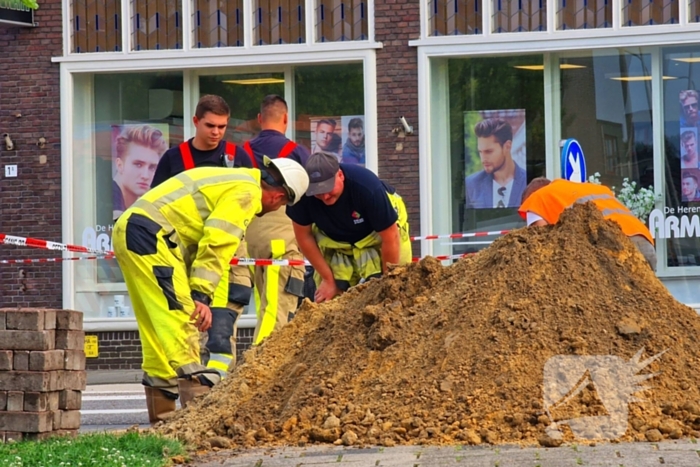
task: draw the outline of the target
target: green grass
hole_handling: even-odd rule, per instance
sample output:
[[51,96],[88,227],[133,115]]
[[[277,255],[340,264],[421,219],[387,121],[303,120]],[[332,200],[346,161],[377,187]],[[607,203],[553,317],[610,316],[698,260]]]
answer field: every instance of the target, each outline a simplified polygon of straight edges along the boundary
[[183,445],[177,441],[151,435],[140,435],[134,432],[119,435],[103,433],[81,435],[75,438],[57,437],[42,441],[23,441],[14,443],[0,444],[0,467],[89,467],[93,466],[106,467],[161,467],[170,465],[170,456],[185,455],[186,451]]

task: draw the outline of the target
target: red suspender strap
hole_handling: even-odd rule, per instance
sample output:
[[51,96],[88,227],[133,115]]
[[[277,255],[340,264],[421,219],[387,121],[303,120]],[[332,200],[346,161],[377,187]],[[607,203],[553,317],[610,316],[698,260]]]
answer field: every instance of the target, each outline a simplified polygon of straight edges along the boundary
[[235,158],[236,152],[236,147],[233,143],[229,142],[225,142],[225,152],[224,156],[227,160],[226,161],[226,165],[229,167],[233,167],[233,163]]
[[278,155],[278,158],[285,158],[291,154],[297,146],[297,143],[294,142],[290,140],[283,147]]
[[256,160],[251,146],[249,141],[246,141],[243,146],[243,148],[247,154],[248,154],[254,168],[258,168],[258,165]]
[[194,168],[195,166],[189,145],[187,141],[183,141],[179,146],[182,158],[184,169],[187,170]]

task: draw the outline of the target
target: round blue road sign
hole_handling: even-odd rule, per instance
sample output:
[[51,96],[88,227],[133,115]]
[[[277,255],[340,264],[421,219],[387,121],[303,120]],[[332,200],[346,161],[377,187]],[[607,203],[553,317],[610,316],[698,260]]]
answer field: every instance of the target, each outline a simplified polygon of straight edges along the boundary
[[586,165],[583,151],[581,146],[576,139],[568,138],[564,144],[561,151],[561,162],[562,178],[570,181],[579,182],[584,182],[587,180]]

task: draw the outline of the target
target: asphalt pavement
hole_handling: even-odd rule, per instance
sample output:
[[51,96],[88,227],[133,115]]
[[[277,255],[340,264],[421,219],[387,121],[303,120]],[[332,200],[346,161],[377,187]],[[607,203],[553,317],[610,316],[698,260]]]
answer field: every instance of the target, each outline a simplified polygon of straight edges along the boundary
[[142,384],[131,384],[120,384],[88,385],[82,396],[81,423],[80,432],[105,431],[124,429],[134,425],[149,426],[144,390]]

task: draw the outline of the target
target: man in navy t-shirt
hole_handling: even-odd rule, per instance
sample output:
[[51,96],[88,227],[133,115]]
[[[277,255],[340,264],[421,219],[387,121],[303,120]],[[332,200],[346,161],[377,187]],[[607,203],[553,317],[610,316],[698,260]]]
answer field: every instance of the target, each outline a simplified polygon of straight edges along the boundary
[[411,261],[411,249],[406,209],[402,199],[393,188],[381,180],[371,171],[363,167],[338,163],[337,158],[330,154],[321,152],[311,155],[305,167],[310,179],[310,184],[305,197],[293,206],[287,207],[287,214],[292,219],[296,238],[302,252],[315,268],[315,279],[318,287],[315,296],[317,303],[329,300],[361,281],[380,276],[386,270],[387,264],[403,264]]

